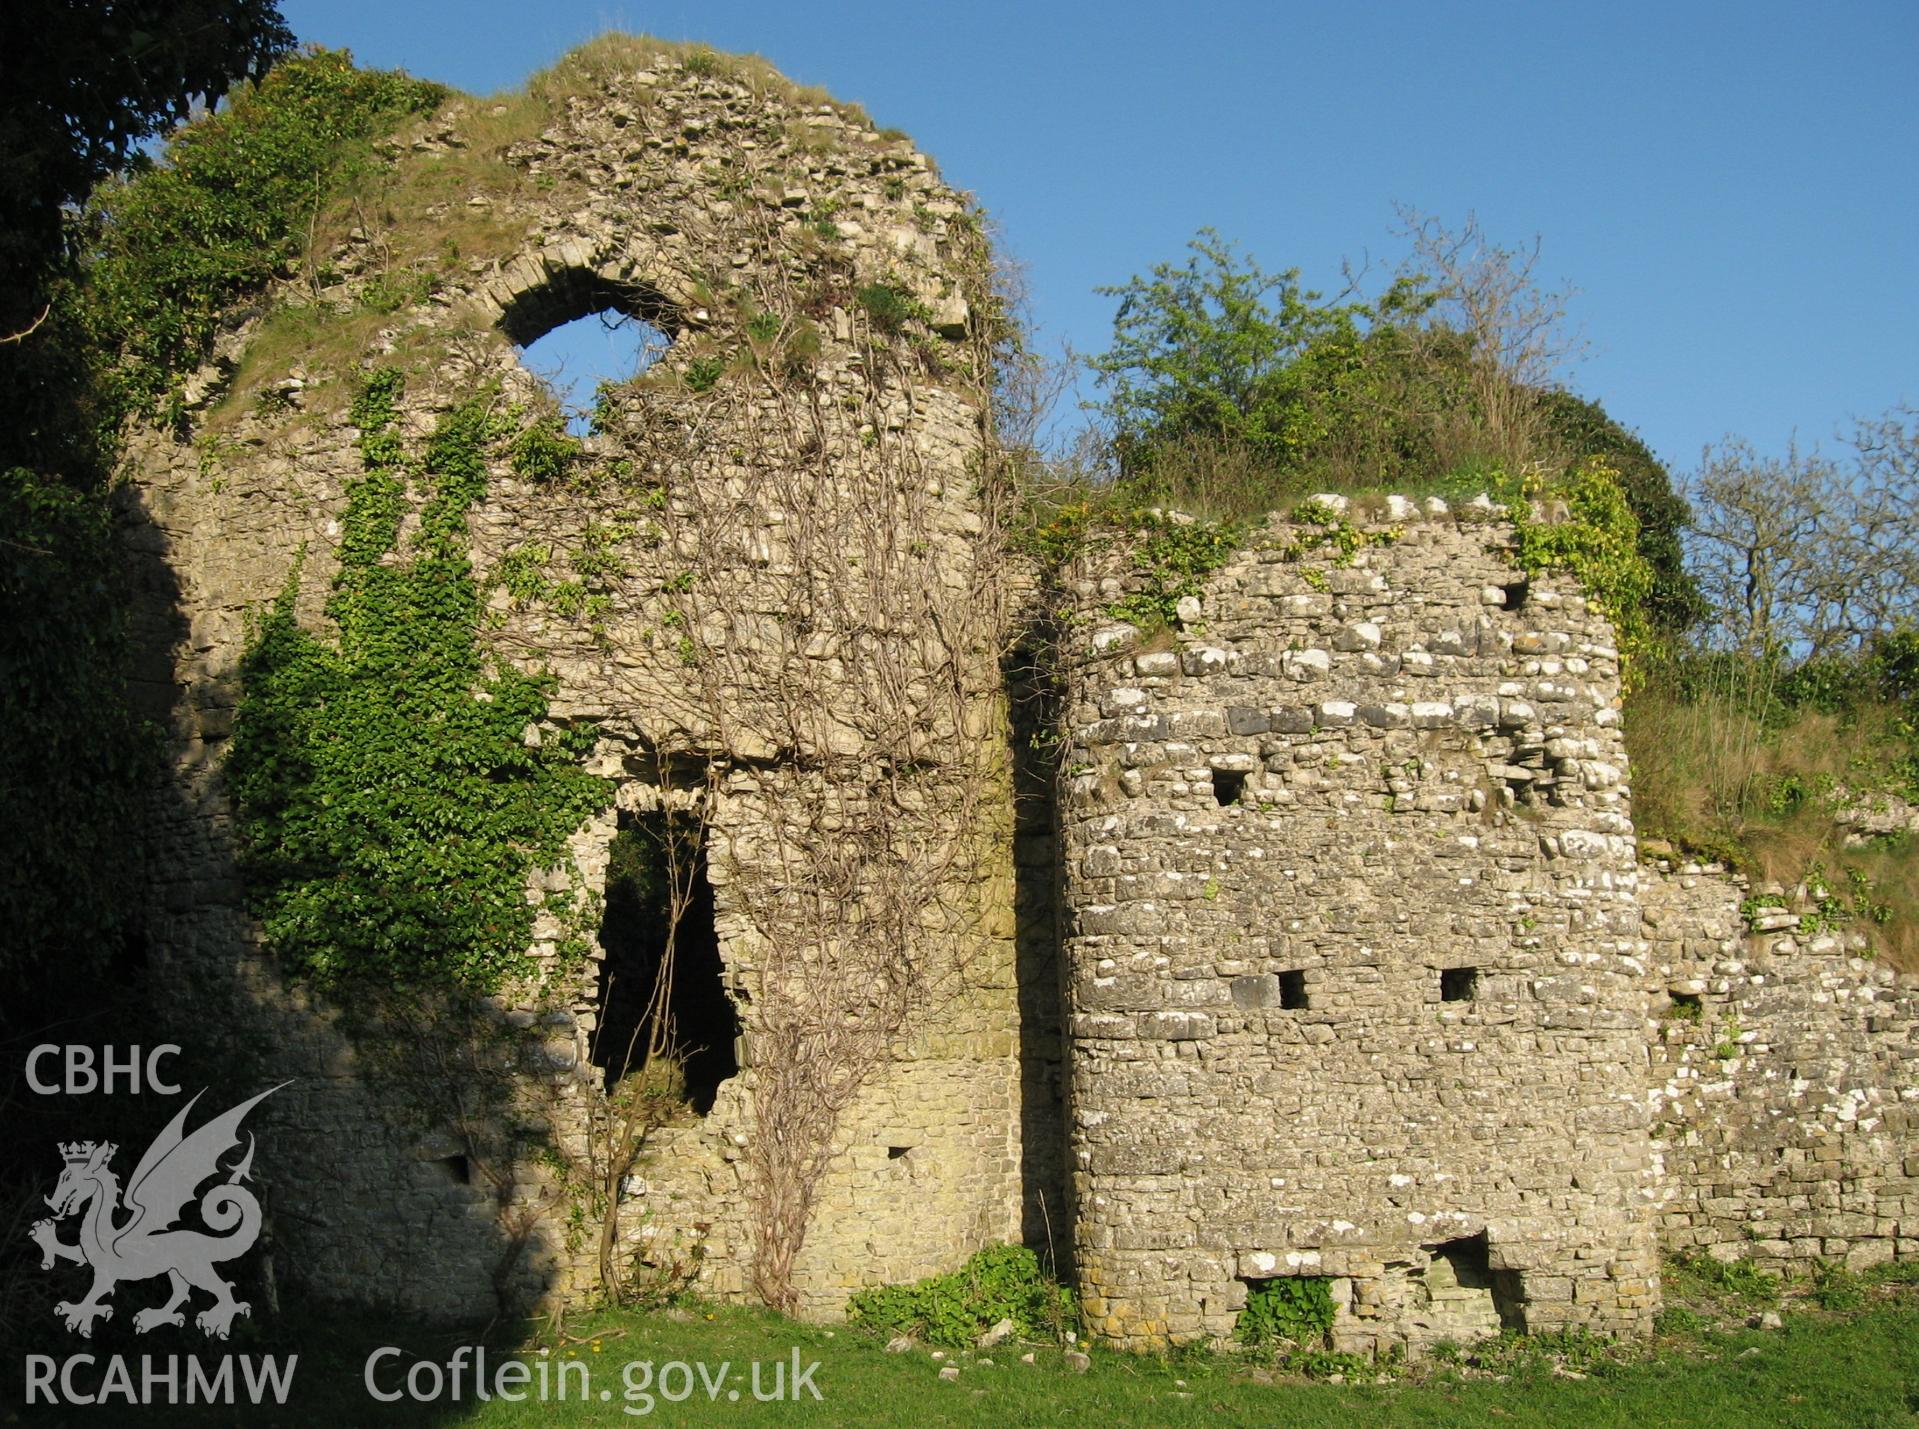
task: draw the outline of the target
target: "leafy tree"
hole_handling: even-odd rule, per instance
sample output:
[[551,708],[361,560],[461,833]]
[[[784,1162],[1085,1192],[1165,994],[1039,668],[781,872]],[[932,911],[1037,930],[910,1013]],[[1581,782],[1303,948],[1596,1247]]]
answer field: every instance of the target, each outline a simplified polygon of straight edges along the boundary
[[187,115],[195,102],[214,103],[242,76],[258,76],[291,47],[293,37],[270,0],[11,0],[0,11],[0,55],[6,55],[7,103],[0,110],[0,329],[15,334],[29,326],[42,303],[41,280],[64,246],[66,215],[99,181],[128,163],[138,145]]
[[80,206],[96,182],[139,157],[137,147],[201,103],[213,103],[243,76],[260,74],[293,43],[272,0],[10,0],[0,11],[7,98],[0,110],[0,409],[0,669],[0,718],[9,732],[0,754],[0,818],[12,835],[12,853],[0,875],[0,913],[10,932],[0,955],[0,1025],[21,1026],[72,1003],[48,983],[94,978],[133,943],[130,870],[142,854],[135,811],[155,766],[152,743],[125,698],[125,563],[99,483],[111,464],[91,395],[100,346],[79,308]]
[[367,140],[389,131],[409,115],[432,110],[446,97],[444,87],[394,72],[357,69],[346,52],[318,50],[284,61],[261,81],[237,91],[228,107],[178,132],[159,163],[100,186],[87,210],[88,227],[95,237],[81,306],[100,349],[116,354],[112,384],[115,406],[150,404],[206,356],[222,312],[265,285],[297,253],[314,214],[367,157]]
[[1401,269],[1402,279],[1431,289],[1430,324],[1456,335],[1453,359],[1459,364],[1479,450],[1475,454],[1511,472],[1538,458],[1541,435],[1537,396],[1558,389],[1563,374],[1583,346],[1566,328],[1570,291],[1544,289],[1534,276],[1541,244],[1509,247],[1494,242],[1471,213],[1458,229],[1402,205],[1396,208],[1411,251]]
[[1113,348],[1088,360],[1097,380],[1111,392],[1103,408],[1113,423],[1123,469],[1149,463],[1154,450],[1185,437],[1206,436],[1241,442],[1278,461],[1301,443],[1299,415],[1294,409],[1299,362],[1316,343],[1355,344],[1371,311],[1365,304],[1323,305],[1299,284],[1297,270],[1267,273],[1208,228],[1188,243],[1192,254],[1183,265],[1159,263],[1148,276],[1096,291],[1119,298]]
[[[361,138],[441,93],[402,76],[360,75],[344,56],[319,54],[292,60],[178,137],[167,157],[105,182],[84,211],[50,230],[33,224],[131,143],[187,104],[189,92],[140,108],[165,88],[142,43],[176,57],[246,28],[192,30],[187,21],[217,13],[208,5],[51,6],[31,0],[0,15],[0,35],[40,17],[47,33],[18,42],[8,56],[52,55],[91,14],[109,42],[142,14],[163,12],[157,30],[120,61],[130,75],[120,111],[76,79],[66,115],[75,152],[56,164],[43,149],[57,123],[31,106],[53,104],[44,95],[0,118],[20,147],[0,154],[0,261],[50,278],[46,321],[0,350],[0,669],[0,717],[10,734],[0,753],[0,816],[15,836],[15,854],[0,871],[0,910],[12,932],[0,956],[0,1023],[23,1025],[72,1001],[63,988],[100,975],[116,952],[136,944],[138,868],[146,839],[143,782],[158,777],[157,743],[129,706],[126,592],[137,562],[116,540],[104,487],[127,400],[165,392],[178,372],[202,360],[220,310],[256,291],[288,253],[319,186],[332,181]],[[175,71],[205,94],[226,89],[238,70],[215,82],[190,65]],[[246,4],[218,10],[267,23],[270,8]],[[87,234],[85,250],[59,255],[63,239]],[[41,96],[44,74],[23,81],[21,93]]]
[[1564,390],[1548,390],[1536,396],[1545,439],[1575,464],[1584,458],[1600,458],[1615,473],[1638,524],[1637,550],[1653,572],[1653,584],[1647,599],[1647,613],[1654,627],[1669,634],[1684,632],[1706,617],[1706,606],[1685,563],[1682,537],[1692,515],[1684,496],[1676,491],[1669,471],[1637,435],[1614,420],[1599,403]]
[[1102,386],[1123,480],[1138,497],[1191,502],[1227,516],[1251,515],[1318,489],[1498,484],[1540,465],[1571,475],[1598,461],[1618,484],[1637,524],[1637,551],[1654,573],[1642,614],[1653,630],[1670,635],[1697,622],[1703,606],[1684,568],[1680,537],[1688,513],[1663,464],[1598,405],[1557,387],[1557,377],[1578,344],[1563,335],[1566,295],[1541,291],[1532,279],[1538,251],[1494,245],[1472,219],[1458,231],[1402,210],[1413,252],[1379,300],[1326,302],[1300,287],[1296,270],[1270,274],[1207,229],[1192,240],[1187,261],[1100,291],[1119,298],[1114,347],[1090,361]]

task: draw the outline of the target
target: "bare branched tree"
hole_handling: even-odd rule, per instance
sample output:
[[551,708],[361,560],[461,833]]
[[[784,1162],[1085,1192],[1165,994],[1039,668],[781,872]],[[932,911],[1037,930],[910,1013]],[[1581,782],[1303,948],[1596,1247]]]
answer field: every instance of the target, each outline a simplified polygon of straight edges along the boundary
[[1536,275],[1541,242],[1509,248],[1493,241],[1472,212],[1457,229],[1410,207],[1398,205],[1401,233],[1412,248],[1400,274],[1435,286],[1439,295],[1429,319],[1459,332],[1469,340],[1472,392],[1486,440],[1513,471],[1539,454],[1543,430],[1535,394],[1561,385],[1566,370],[1584,355],[1585,342],[1566,325],[1572,290],[1543,288]]
[[1702,591],[1714,611],[1710,637],[1716,644],[1753,654],[1799,658],[1841,653],[1919,613],[1919,551],[1912,538],[1919,525],[1919,430],[1910,409],[1900,408],[1880,419],[1858,423],[1850,438],[1851,460],[1836,460],[1791,444],[1784,458],[1764,457],[1744,440],[1732,439],[1706,451],[1687,491],[1695,512],[1689,552]]

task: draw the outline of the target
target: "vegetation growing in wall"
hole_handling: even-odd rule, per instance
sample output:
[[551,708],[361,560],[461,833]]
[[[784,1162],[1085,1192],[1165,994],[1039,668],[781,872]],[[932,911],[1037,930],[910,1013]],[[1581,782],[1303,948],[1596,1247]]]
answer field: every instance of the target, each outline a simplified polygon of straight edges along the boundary
[[1533,572],[1555,569],[1569,570],[1612,623],[1619,649],[1622,687],[1630,694],[1639,679],[1641,663],[1655,653],[1656,632],[1649,602],[1656,586],[1655,572],[1639,547],[1639,526],[1617,472],[1599,458],[1590,458],[1558,482],[1544,488],[1539,496],[1565,503],[1565,519],[1543,522],[1533,518],[1531,495],[1523,486],[1508,508],[1515,525],[1515,556],[1522,567]]
[[261,290],[304,250],[311,226],[334,192],[371,163],[370,140],[444,101],[446,89],[393,72],[358,70],[344,52],[314,51],[279,65],[258,84],[237,92],[228,107],[178,132],[158,165],[98,190],[87,213],[98,242],[82,301],[100,348],[117,353],[109,374],[114,414],[128,406],[154,409],[207,355],[221,318],[238,299]]
[[850,1320],[878,1334],[906,1336],[945,1348],[969,1348],[1001,1321],[1010,1321],[1014,1338],[1058,1343],[1078,1329],[1078,1312],[1073,1292],[1043,1272],[1038,1256],[1025,1246],[997,1245],[978,1251],[958,1271],[904,1285],[881,1286],[856,1293],[848,1304]]
[[1241,533],[1232,523],[1175,519],[1159,513],[1143,513],[1135,517],[1131,550],[1136,572],[1142,577],[1144,588],[1117,601],[1109,609],[1113,616],[1149,629],[1173,623],[1180,599],[1200,594],[1205,576],[1220,568],[1237,548]]
[[1322,1346],[1336,1318],[1330,1278],[1317,1276],[1285,1276],[1249,1281],[1247,1302],[1234,1328],[1234,1341],[1252,1349],[1287,1344],[1308,1349]]
[[[416,461],[394,427],[399,374],[387,368],[371,374],[354,405],[366,475],[350,489],[337,574],[327,608],[338,638],[328,641],[295,620],[296,574],[249,642],[229,772],[238,807],[250,897],[272,947],[294,967],[328,981],[364,977],[410,985],[442,983],[484,990],[526,970],[535,909],[524,896],[530,871],[562,862],[567,836],[608,797],[605,784],[578,767],[593,731],[542,729],[549,682],[488,662],[475,636],[481,606],[467,556],[466,511],[485,489],[487,452],[507,436],[482,394],[446,413]],[[415,477],[433,484],[416,534],[401,548],[409,482]]]
[[1638,522],[1639,553],[1658,574],[1649,617],[1662,629],[1679,630],[1698,617],[1698,597],[1681,563],[1677,534],[1686,514],[1666,472],[1640,442],[1598,407],[1557,388],[1553,295],[1526,299],[1531,256],[1491,244],[1472,224],[1456,235],[1428,223],[1409,226],[1415,253],[1379,298],[1329,301],[1302,286],[1296,270],[1270,274],[1208,229],[1191,241],[1188,261],[1101,291],[1119,298],[1113,347],[1089,361],[1107,396],[1098,408],[1109,432],[1118,483],[1136,500],[1240,520],[1287,508],[1315,492],[1429,492],[1455,498],[1512,482],[1523,472],[1551,476],[1575,471],[1591,457],[1605,459]]

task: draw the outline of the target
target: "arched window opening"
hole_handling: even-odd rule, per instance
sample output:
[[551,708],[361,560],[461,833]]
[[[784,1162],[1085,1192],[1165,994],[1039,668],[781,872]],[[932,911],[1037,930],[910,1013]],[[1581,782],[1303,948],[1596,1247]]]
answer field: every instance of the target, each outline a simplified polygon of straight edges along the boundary
[[548,282],[519,294],[501,315],[502,330],[520,350],[525,366],[549,385],[562,405],[568,431],[577,436],[591,433],[598,390],[604,384],[625,382],[643,373],[666,352],[678,327],[678,312],[662,295],[643,285],[619,283],[582,268],[561,273]]

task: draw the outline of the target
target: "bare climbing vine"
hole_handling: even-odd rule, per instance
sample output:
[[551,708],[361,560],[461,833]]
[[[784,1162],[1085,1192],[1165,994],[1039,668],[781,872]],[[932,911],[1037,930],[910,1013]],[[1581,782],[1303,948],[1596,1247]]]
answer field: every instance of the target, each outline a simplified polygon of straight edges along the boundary
[[[977,389],[992,356],[987,336],[952,342],[932,334],[925,305],[901,291],[873,298],[823,244],[807,255],[811,283],[750,280],[716,297],[732,311],[719,336],[686,337],[653,371],[602,400],[600,420],[621,455],[596,492],[624,505],[617,560],[594,560],[601,643],[647,656],[622,662],[621,701],[634,710],[660,770],[693,771],[670,798],[700,826],[747,1048],[742,1089],[750,1129],[744,1151],[756,1294],[777,1309],[796,1305],[795,1269],[846,1112],[911,1041],[923,1011],[956,995],[981,950],[985,855],[1005,836],[999,666],[1007,620],[997,477],[979,463],[984,399],[959,430],[936,425],[955,405],[921,403],[923,384]],[[604,1203],[600,1270],[610,1288],[619,1284],[619,1185],[662,1116],[659,1073],[609,1099],[595,1160]],[[684,1050],[669,1007],[679,926],[689,896],[676,877],[668,945],[644,1022],[645,1066],[671,1067]],[[852,361],[822,367],[820,326],[851,322]],[[742,220],[741,244],[780,242],[773,210]],[[959,240],[984,273],[984,245],[968,219]]]

